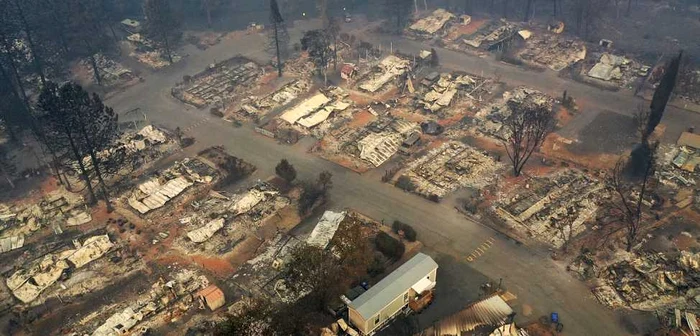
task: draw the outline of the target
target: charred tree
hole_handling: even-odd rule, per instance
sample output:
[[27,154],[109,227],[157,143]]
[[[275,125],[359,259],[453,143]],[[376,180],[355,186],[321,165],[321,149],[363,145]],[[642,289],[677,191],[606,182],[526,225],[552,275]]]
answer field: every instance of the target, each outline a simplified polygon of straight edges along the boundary
[[337,43],[338,37],[340,33],[340,27],[337,18],[331,16],[327,16],[327,17],[324,29],[332,44],[333,60],[333,64],[334,70],[337,70],[337,54],[338,56],[337,49],[338,45]]
[[327,33],[323,30],[312,30],[305,33],[301,40],[301,44],[302,50],[307,51],[316,68],[318,74],[326,77],[327,73],[327,68],[332,57],[331,40]]
[[549,133],[553,130],[556,123],[555,114],[551,107],[547,104],[539,104],[528,99],[522,102],[509,101],[508,105],[512,113],[503,121],[503,125],[508,135],[502,141],[513,167],[513,172],[514,176],[519,176],[526,163],[534,152],[540,147]]
[[104,163],[98,153],[108,150],[115,144],[120,135],[117,126],[117,116],[111,108],[105,106],[96,94],[91,95],[78,85],[73,83],[68,83],[59,87],[52,83],[41,94],[39,107],[44,111],[46,116],[43,125],[46,130],[58,138],[63,140],[58,144],[68,144],[68,148],[72,154],[72,159],[77,165],[91,195],[92,201],[97,200],[92,185],[91,174],[96,177],[101,194],[109,211],[111,207],[108,189],[104,179]]
[[532,13],[532,8],[533,0],[527,0],[526,3],[525,13],[523,22],[529,22],[531,13]]
[[270,39],[271,49],[273,49],[276,54],[277,61],[278,77],[282,77],[283,73],[283,57],[286,57],[289,43],[289,38],[287,30],[280,12],[277,0],[270,0],[270,20],[272,27]]
[[44,141],[44,145],[53,152],[58,153],[68,153],[67,157],[77,165],[78,173],[85,184],[88,194],[88,204],[95,204],[97,200],[90,177],[89,171],[85,164],[84,159],[86,154],[80,144],[80,135],[77,131],[73,116],[75,112],[68,106],[70,105],[62,92],[62,88],[52,82],[47,82],[40,94],[37,107],[42,112],[42,116],[40,120],[41,130],[45,135]]
[[633,150],[631,154],[627,171],[632,177],[639,178],[644,176],[649,168],[647,165],[649,161],[648,157],[653,154],[653,147],[650,143],[650,138],[656,128],[662,119],[667,104],[673,92],[675,85],[683,53],[681,51],[678,56],[671,60],[666,67],[664,74],[653,96],[648,113],[642,111],[638,112],[638,123],[646,121],[646,125],[641,130],[641,142]]
[[146,0],[144,3],[144,13],[146,17],[146,21],[145,30],[148,36],[160,45],[164,50],[170,64],[173,64],[172,48],[180,38],[182,34],[181,27],[181,20],[172,7],[169,0]]
[[678,56],[671,60],[667,65],[663,76],[653,96],[650,106],[650,112],[647,127],[642,136],[642,143],[648,142],[648,139],[660,122],[663,116],[667,104],[673,92],[679,70],[683,52],[681,51]]
[[404,27],[407,23],[410,15],[412,5],[411,0],[384,0],[384,8],[387,16],[390,20],[394,22],[394,27],[396,32],[401,32]]
[[649,198],[653,185],[653,179],[656,167],[655,151],[658,144],[654,144],[650,151],[645,152],[645,169],[641,179],[631,179],[626,176],[625,169],[627,163],[620,159],[613,170],[609,173],[606,182],[606,187],[612,196],[609,202],[609,206],[611,214],[618,222],[622,224],[625,230],[626,250],[630,252],[636,243],[640,233],[643,214],[643,206],[645,199]]

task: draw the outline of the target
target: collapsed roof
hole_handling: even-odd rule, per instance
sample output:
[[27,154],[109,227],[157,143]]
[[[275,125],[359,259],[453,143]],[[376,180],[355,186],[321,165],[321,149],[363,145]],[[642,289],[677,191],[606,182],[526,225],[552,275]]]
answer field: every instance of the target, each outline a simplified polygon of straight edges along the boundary
[[443,9],[437,9],[429,16],[421,19],[416,22],[409,27],[409,29],[418,33],[429,35],[433,35],[442,29],[450,20],[455,18],[455,15]]
[[334,236],[339,227],[340,224],[346,216],[346,212],[338,212],[326,211],[313,230],[307,240],[307,244],[321,248],[326,248]]

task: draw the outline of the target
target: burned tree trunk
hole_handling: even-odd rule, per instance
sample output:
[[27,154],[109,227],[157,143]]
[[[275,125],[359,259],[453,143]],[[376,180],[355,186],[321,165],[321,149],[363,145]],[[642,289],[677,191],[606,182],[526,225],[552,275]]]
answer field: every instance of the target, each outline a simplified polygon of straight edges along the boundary
[[540,147],[549,133],[553,130],[556,123],[555,114],[549,104],[539,104],[528,99],[522,102],[509,101],[508,105],[512,113],[503,121],[503,125],[508,135],[502,140],[508,156],[513,166],[513,172],[514,176],[519,176],[526,163],[534,152]]

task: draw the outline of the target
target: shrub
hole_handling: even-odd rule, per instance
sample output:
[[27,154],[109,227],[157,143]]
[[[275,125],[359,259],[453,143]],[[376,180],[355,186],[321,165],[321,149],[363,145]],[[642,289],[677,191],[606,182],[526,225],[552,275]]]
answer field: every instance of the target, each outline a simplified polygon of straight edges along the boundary
[[370,277],[376,277],[384,273],[386,269],[385,268],[384,262],[381,257],[375,256],[370,264],[367,269],[367,272]]
[[409,177],[405,176],[400,176],[397,181],[396,180],[395,186],[405,191],[412,192],[416,189],[416,187]]
[[400,221],[397,220],[393,222],[392,227],[393,231],[398,234],[404,237],[407,241],[411,242],[415,242],[417,237],[417,234],[415,230],[409,225]]
[[375,245],[377,249],[389,259],[395,261],[401,258],[405,251],[405,246],[399,241],[388,234],[384,232],[379,232],[375,238]]
[[326,196],[326,192],[319,186],[315,183],[308,181],[301,181],[301,189],[302,189],[299,200],[299,204],[298,209],[299,215],[304,216],[313,208],[317,201],[321,199]]
[[222,111],[217,107],[213,107],[210,109],[210,113],[215,116],[222,118],[224,117],[224,115]]

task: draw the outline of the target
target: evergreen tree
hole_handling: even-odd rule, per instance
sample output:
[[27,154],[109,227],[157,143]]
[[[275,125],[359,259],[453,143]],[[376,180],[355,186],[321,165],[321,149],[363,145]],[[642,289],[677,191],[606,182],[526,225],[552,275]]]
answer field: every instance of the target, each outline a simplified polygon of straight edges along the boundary
[[97,198],[93,188],[91,176],[97,177],[99,187],[107,207],[111,209],[108,190],[104,178],[104,163],[98,154],[114,146],[120,134],[117,125],[117,116],[111,108],[105,106],[96,94],[91,95],[78,85],[73,83],[67,83],[59,87],[56,83],[48,82],[40,94],[38,107],[42,112],[41,126],[50,142],[45,144],[56,152],[68,152],[70,161],[76,165],[89,193],[89,203],[94,204]]
[[144,13],[146,17],[145,31],[147,35],[164,49],[168,60],[171,64],[173,63],[172,52],[173,47],[182,36],[181,25],[181,21],[171,6],[170,0],[146,0],[144,4]]
[[277,0],[270,0],[270,20],[272,27],[270,35],[270,49],[274,51],[276,55],[277,61],[278,76],[282,78],[283,70],[283,61],[282,59],[287,57],[288,52],[289,36],[283,19],[280,12]]
[[290,183],[296,179],[297,173],[295,169],[286,159],[282,159],[276,167],[276,174],[286,181],[288,183]]

